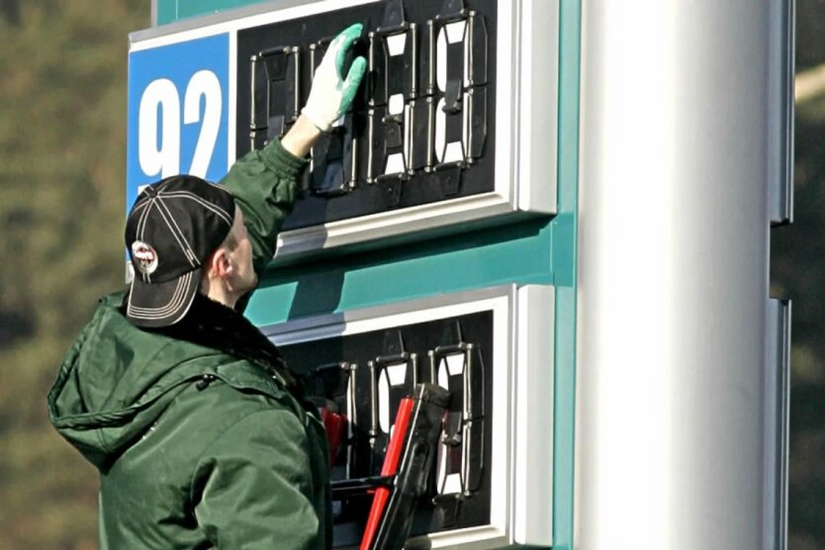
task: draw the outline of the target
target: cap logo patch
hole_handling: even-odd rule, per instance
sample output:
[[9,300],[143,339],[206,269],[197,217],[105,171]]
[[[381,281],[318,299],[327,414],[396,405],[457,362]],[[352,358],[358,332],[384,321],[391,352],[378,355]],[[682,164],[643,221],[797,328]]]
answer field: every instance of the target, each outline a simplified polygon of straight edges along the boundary
[[153,247],[142,241],[139,240],[132,243],[131,248],[134,262],[138,270],[145,275],[150,275],[158,268],[158,259],[157,254]]

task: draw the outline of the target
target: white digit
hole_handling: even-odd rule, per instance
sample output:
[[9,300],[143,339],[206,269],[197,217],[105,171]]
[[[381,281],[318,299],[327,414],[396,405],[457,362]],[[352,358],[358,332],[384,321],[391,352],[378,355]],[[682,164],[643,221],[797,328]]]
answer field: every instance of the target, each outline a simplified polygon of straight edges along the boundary
[[446,115],[443,110],[446,104],[445,98],[440,98],[436,106],[434,130],[435,136],[435,146],[436,158],[439,163],[444,162],[445,154],[446,130]]
[[220,128],[220,119],[222,103],[222,94],[219,80],[213,72],[206,70],[202,70],[194,74],[187,87],[184,102],[184,124],[198,123],[201,119],[200,98],[205,97],[203,120],[189,174],[205,178]]
[[[436,43],[436,81],[438,88],[442,91],[446,91],[448,62],[447,55],[448,44],[454,44],[464,40],[464,36],[466,24],[466,20],[461,20],[447,25],[440,29]],[[466,60],[466,44],[464,55]]]
[[[468,112],[467,96],[465,92],[464,96],[465,106],[462,110],[463,132],[462,141],[446,142],[447,116],[443,110],[445,106],[445,97],[439,100],[436,108],[435,127],[435,146],[436,156],[439,163],[457,162],[464,159],[464,150],[463,141],[466,141]],[[446,92],[448,67],[448,45],[458,43],[464,40],[467,27],[465,19],[444,26],[439,32],[436,44],[436,83],[441,92]],[[464,43],[464,81],[465,85],[468,79],[467,70],[467,47]]]
[[[142,95],[139,108],[138,135],[138,152],[141,169],[148,176],[153,177],[159,174],[162,178],[179,173],[180,131],[180,99],[174,84],[169,79],[158,79],[149,84]],[[158,143],[158,112],[160,108],[161,128],[160,143]]]
[[436,84],[442,92],[446,90],[447,76],[447,36],[446,32],[443,28],[439,30],[439,32],[436,43]]

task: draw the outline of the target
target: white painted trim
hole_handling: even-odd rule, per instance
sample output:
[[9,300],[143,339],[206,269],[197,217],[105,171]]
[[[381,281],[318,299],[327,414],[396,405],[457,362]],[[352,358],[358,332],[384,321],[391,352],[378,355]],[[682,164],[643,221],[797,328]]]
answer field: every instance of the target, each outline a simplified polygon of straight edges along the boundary
[[521,545],[550,546],[553,541],[553,485],[554,361],[555,289],[549,286],[529,285],[518,289],[515,327],[516,361],[514,390],[515,432],[514,454],[513,513],[513,539]]
[[398,236],[415,232],[450,226],[481,219],[487,219],[512,213],[509,201],[504,197],[495,193],[487,193],[443,201],[430,205],[424,205],[352,219],[329,223],[322,227],[316,226],[283,232],[279,235],[275,260],[297,257],[313,251],[330,249],[349,244]]
[[559,7],[557,3],[544,0],[522,0],[518,16],[519,29],[516,33],[520,40],[520,56],[513,64],[518,73],[519,97],[516,105],[519,123],[517,138],[520,150],[515,179],[528,184],[516,186],[518,210],[554,212],[557,204],[558,107],[559,51],[558,45],[559,27]]
[[509,297],[514,291],[515,285],[503,285],[472,291],[442,295],[434,297],[349,311],[339,314],[333,314],[299,319],[262,328],[262,332],[278,346],[361,333],[417,323],[493,309],[509,307]]
[[237,31],[231,31],[229,34],[229,49],[228,72],[229,78],[227,95],[228,99],[227,151],[227,167],[231,167],[237,158],[236,144],[237,118]]

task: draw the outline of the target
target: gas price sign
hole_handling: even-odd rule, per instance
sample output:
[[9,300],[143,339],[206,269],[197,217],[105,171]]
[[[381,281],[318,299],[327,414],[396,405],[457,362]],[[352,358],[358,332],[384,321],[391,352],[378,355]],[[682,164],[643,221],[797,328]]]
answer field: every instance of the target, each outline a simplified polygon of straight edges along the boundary
[[[544,49],[555,55],[555,41],[546,39],[557,31],[557,11],[548,3],[489,0],[355,0],[344,8],[332,1],[308,2],[233,19],[231,15],[197,29],[152,29],[132,35],[129,72],[128,201],[134,201],[138,187],[175,173],[190,173],[216,182],[236,158],[286,134],[299,115],[311,88],[314,72],[334,35],[353,22],[362,22],[365,30],[352,52],[368,59],[368,72],[353,106],[311,150],[309,168],[301,184],[301,197],[284,226],[275,258],[301,255],[325,249],[404,235],[422,235],[441,227],[464,230],[526,214],[547,214],[555,212],[556,55],[515,61],[533,50],[536,28],[542,28]],[[540,101],[541,112],[531,108]]]

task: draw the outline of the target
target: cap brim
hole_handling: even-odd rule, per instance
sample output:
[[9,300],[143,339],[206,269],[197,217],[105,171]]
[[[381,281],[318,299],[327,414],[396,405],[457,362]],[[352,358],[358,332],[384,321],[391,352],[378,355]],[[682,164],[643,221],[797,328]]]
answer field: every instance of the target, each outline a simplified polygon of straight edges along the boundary
[[137,326],[149,328],[157,328],[171,325],[181,320],[189,310],[200,285],[201,269],[198,268],[168,282],[148,284],[143,282],[139,277],[135,276],[132,281],[125,315]]

